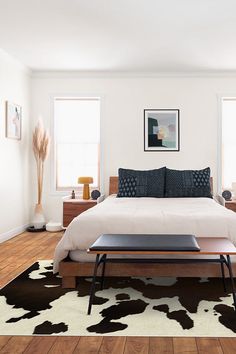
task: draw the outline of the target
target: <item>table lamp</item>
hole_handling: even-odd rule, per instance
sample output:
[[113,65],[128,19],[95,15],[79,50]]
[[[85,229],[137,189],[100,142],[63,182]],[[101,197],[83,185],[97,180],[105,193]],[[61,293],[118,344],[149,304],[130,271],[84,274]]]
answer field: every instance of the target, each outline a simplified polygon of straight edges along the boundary
[[90,197],[89,184],[93,183],[93,178],[91,177],[79,177],[78,180],[78,184],[82,184],[84,185],[83,188],[83,199],[87,200],[91,198]]

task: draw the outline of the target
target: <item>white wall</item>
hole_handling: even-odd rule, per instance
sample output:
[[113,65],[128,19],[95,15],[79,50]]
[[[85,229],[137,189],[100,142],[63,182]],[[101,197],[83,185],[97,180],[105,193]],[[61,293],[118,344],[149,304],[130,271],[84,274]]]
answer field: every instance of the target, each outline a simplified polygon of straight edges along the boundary
[[[217,181],[217,170],[218,108],[218,94],[236,94],[236,78],[224,77],[148,77],[108,75],[95,77],[69,74],[38,74],[33,75],[32,84],[33,117],[37,118],[40,113],[43,117],[46,125],[50,128],[50,121],[52,117],[52,104],[51,99],[54,94],[97,95],[102,97],[101,135],[102,145],[102,161],[103,179],[106,193],[108,189],[108,180],[110,175],[117,175],[118,167],[125,167],[141,169],[156,168],[163,166],[180,169],[199,169],[210,165],[216,186]],[[143,112],[144,108],[180,108],[180,152],[144,152],[143,131]],[[46,167],[46,173],[44,193],[44,202],[46,214],[49,219],[60,220],[62,215],[62,204],[60,196],[52,195],[50,187],[50,170],[49,160]]]
[[[0,50],[0,242],[23,231],[29,220],[29,199],[30,195],[29,184],[29,170],[30,166],[29,159],[29,116],[30,94],[30,78],[28,70],[14,59],[4,52]],[[21,141],[5,138],[5,103],[7,100],[11,101],[22,106],[22,136]]]

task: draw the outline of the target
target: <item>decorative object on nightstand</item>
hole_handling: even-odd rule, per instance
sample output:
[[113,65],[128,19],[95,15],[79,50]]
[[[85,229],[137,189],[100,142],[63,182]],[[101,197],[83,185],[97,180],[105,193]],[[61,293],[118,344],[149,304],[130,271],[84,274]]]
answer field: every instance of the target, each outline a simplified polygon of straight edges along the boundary
[[101,195],[101,193],[97,190],[93,190],[91,193],[91,197],[93,200],[97,200]]
[[222,193],[223,198],[227,201],[230,201],[232,197],[232,193],[228,190],[224,190]]
[[78,184],[82,184],[84,185],[83,188],[83,199],[85,200],[89,200],[90,198],[89,184],[93,183],[93,178],[91,177],[79,177],[78,180]]
[[75,192],[76,191],[72,190],[71,199],[75,199]]
[[78,199],[79,198],[72,199],[70,195],[69,197],[63,197],[63,227],[67,227],[73,219],[88,209],[97,205],[97,201],[89,199],[90,200]]
[[35,159],[36,160],[37,176],[37,190],[38,194],[37,203],[35,206],[34,214],[32,222],[34,229],[45,229],[45,218],[43,213],[42,202],[43,174],[44,176],[44,163],[48,156],[49,152],[50,142],[50,138],[48,132],[44,128],[43,124],[40,119],[37,124],[33,133],[32,145]]

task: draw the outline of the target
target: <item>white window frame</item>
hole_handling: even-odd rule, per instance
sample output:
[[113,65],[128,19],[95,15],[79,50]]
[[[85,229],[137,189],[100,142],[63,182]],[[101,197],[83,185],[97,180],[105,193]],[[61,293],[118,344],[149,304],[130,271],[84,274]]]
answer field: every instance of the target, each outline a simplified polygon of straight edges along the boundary
[[[56,98],[74,99],[79,98],[84,99],[88,98],[95,99],[100,99],[100,123],[99,127],[100,131],[99,157],[98,176],[99,186],[97,187],[101,193],[104,193],[103,174],[103,147],[102,140],[103,142],[102,135],[102,109],[104,97],[102,95],[94,94],[82,94],[78,93],[68,94],[58,93],[60,94],[54,94],[50,95],[51,117],[51,121],[50,125],[51,131],[51,157],[50,162],[51,166],[50,173],[50,191],[51,191],[50,195],[55,196],[66,196],[71,193],[71,188],[65,188],[58,190],[57,187],[57,169],[56,150],[55,127],[55,120],[54,103]],[[75,193],[82,193],[83,186],[79,185],[75,189]]]
[[226,99],[235,99],[236,97],[236,92],[234,93],[230,92],[232,93],[227,93],[223,94],[223,93],[217,95],[218,97],[218,130],[217,139],[218,143],[217,152],[218,157],[217,158],[217,191],[220,195],[221,194],[223,189],[222,180],[223,171],[222,158],[222,152],[223,154],[222,147],[222,127],[223,113],[222,108],[223,100]]

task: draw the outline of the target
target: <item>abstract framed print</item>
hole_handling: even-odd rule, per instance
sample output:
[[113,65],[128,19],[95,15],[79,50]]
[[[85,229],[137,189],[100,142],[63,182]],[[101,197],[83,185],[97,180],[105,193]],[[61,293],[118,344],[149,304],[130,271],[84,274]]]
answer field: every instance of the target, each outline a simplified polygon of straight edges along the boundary
[[144,109],[144,151],[180,151],[179,125],[179,109]]
[[6,101],[6,137],[8,138],[20,140],[21,138],[21,133],[22,107],[18,105],[8,101]]

